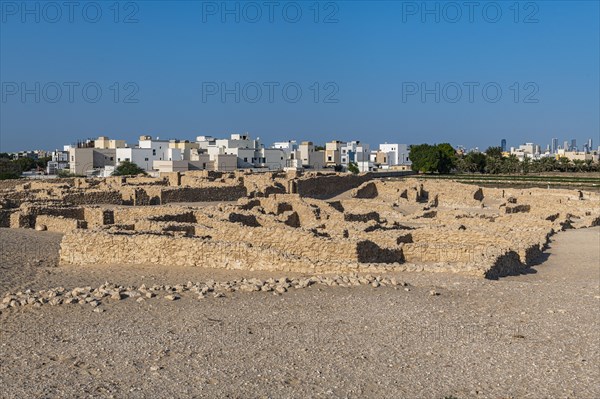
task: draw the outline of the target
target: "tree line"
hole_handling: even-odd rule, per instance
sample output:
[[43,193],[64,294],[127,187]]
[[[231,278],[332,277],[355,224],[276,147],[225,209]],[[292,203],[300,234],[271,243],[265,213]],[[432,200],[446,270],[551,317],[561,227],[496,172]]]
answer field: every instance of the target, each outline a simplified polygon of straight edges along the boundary
[[522,162],[513,154],[503,157],[501,147],[490,147],[484,152],[472,152],[465,154],[458,154],[449,143],[431,145],[427,144],[411,145],[409,159],[412,161],[412,170],[427,173],[437,173],[441,174],[458,173],[505,174],[521,174],[551,172],[600,172],[600,163],[589,160],[570,160],[565,157],[556,158],[552,157],[537,159],[525,158]]
[[47,157],[36,159],[25,157],[16,159],[12,159],[8,153],[0,153],[0,180],[9,179],[15,179],[20,178],[22,173],[33,170],[45,170],[49,161],[51,160],[51,157]]

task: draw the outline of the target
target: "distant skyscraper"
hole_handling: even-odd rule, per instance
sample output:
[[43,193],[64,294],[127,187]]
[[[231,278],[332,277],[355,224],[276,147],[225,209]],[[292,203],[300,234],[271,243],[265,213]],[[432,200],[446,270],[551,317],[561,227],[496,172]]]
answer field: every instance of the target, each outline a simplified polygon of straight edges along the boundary
[[564,141],[563,145],[563,149],[566,151],[569,151],[569,143],[568,141]]
[[587,143],[589,151],[591,152],[593,148],[593,143],[592,138],[589,138],[588,141],[588,143]]
[[502,139],[501,142],[501,148],[504,153],[506,150],[506,143],[507,145],[506,139]]
[[570,150],[572,151],[576,151],[577,146],[576,143],[576,139],[571,139],[571,146]]
[[552,140],[551,151],[553,154],[557,153],[558,147],[558,138],[553,138]]

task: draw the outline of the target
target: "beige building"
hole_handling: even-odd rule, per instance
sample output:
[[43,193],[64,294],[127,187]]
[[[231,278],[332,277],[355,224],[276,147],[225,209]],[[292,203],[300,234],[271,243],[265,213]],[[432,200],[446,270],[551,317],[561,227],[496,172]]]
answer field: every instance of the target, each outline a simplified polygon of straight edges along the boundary
[[326,143],[325,152],[325,162],[327,166],[333,166],[341,164],[341,147],[345,144],[340,141],[334,140]]
[[88,148],[69,148],[69,161],[70,173],[77,175],[87,175],[92,174],[94,170],[102,168],[106,166],[115,166],[116,149]]
[[218,154],[214,156],[214,164],[212,170],[219,171],[233,171],[237,169],[237,165],[238,161],[237,156],[233,154]]
[[195,149],[200,149],[200,144],[195,142],[191,142],[187,140],[170,140],[169,144],[169,148],[176,149],[180,150],[184,160],[191,160],[191,151]]
[[380,150],[375,153],[375,158],[374,163],[380,165],[387,165],[389,164],[388,153],[383,151],[380,151]]
[[587,152],[582,152],[566,151],[561,149],[557,151],[556,158],[558,159],[564,156],[570,160],[580,160],[585,161],[590,160],[594,162],[599,162],[599,155],[597,152],[585,153]]
[[301,166],[305,168],[316,169],[322,169],[325,165],[325,151],[316,151],[313,142],[309,141],[304,141],[299,145],[298,150],[298,157],[301,162]]
[[156,170],[160,173],[193,170],[227,171],[233,171],[237,169],[237,156],[233,154],[218,154],[214,156],[212,161],[207,153],[198,153],[197,150],[192,149],[192,160],[155,160],[153,163],[153,169]]
[[99,149],[110,149],[123,148],[127,147],[126,141],[122,140],[112,140],[105,136],[100,136],[95,140],[94,141],[94,148]]

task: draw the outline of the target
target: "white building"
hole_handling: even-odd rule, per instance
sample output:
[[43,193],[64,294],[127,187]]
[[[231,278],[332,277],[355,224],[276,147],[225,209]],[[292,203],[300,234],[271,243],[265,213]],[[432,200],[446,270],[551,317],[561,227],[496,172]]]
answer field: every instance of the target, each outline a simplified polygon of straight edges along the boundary
[[288,156],[293,153],[299,149],[299,147],[296,141],[294,140],[289,140],[291,141],[283,142],[276,142],[272,144],[271,148],[283,150]]
[[379,145],[379,151],[387,153],[387,162],[389,166],[402,165],[410,165],[411,163],[409,159],[409,152],[408,145],[404,144],[391,144],[385,143]]
[[347,168],[351,162],[357,165],[360,172],[367,172],[373,169],[373,163],[370,159],[370,147],[368,144],[357,141],[350,141],[342,145],[340,149],[340,163]]
[[541,155],[541,149],[539,145],[532,143],[526,143],[521,145],[517,148],[513,147],[510,148],[510,154],[516,156],[521,162],[526,158],[535,159],[539,159]]
[[150,148],[142,148],[136,147],[134,148],[116,148],[116,166],[120,165],[124,161],[128,161],[134,163],[138,166],[146,171],[150,171],[153,170],[153,161],[155,160],[153,156],[153,150]]
[[[258,138],[252,140],[248,134],[232,134],[229,139],[216,139],[211,136],[198,136],[197,141],[200,152],[208,154],[210,161],[217,162],[218,157],[224,155],[235,155],[237,158],[237,168],[267,168],[271,170],[280,170],[286,167],[288,156],[292,153],[295,142],[284,143],[286,148],[265,148]],[[229,158],[222,157],[222,165],[229,165]]]
[[139,141],[138,148],[151,149],[151,160],[172,160],[172,154],[169,153],[169,140],[161,140],[157,137],[156,139],[152,139],[152,136],[144,135],[139,137]]

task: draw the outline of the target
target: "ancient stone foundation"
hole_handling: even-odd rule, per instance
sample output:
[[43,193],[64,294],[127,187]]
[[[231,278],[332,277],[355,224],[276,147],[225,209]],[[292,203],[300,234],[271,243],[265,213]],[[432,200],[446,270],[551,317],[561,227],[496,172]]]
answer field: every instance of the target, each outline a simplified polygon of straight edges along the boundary
[[520,273],[536,262],[553,234],[563,229],[586,227],[600,224],[599,194],[564,190],[483,188],[451,181],[404,179],[379,179],[373,174],[349,175],[326,173],[223,173],[199,171],[167,174],[161,178],[133,177],[58,180],[54,182],[20,182],[0,187],[0,227],[33,228],[64,233],[60,254],[60,263],[84,266],[90,264],[154,264],[198,267],[319,273],[394,270],[441,272],[455,272],[491,278]]

